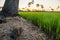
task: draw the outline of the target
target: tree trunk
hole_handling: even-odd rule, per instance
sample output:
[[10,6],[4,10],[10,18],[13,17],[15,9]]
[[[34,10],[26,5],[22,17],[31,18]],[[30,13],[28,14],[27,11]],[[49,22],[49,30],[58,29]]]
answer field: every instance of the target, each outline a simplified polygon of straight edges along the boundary
[[2,11],[1,11],[3,15],[8,16],[12,16],[17,15],[18,10],[18,6],[19,0],[6,0],[3,8],[2,7]]

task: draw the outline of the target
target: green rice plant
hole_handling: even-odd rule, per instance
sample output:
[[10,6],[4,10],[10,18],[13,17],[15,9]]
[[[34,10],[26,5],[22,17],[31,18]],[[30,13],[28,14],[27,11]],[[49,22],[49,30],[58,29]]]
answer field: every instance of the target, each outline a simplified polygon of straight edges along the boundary
[[32,22],[32,23],[40,28],[40,30],[42,30],[47,33],[51,38],[52,36],[52,40],[60,40],[60,12],[19,12],[18,14],[24,18]]

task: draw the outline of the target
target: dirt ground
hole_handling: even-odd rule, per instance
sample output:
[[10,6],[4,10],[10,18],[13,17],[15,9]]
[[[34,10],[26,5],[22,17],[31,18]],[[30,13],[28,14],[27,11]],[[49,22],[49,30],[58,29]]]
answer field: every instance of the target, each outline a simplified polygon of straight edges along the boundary
[[[48,40],[48,38],[45,33],[39,30],[37,26],[35,26],[30,22],[29,22],[21,17],[7,17],[6,20],[8,22],[0,24],[0,40]],[[11,31],[12,31],[14,27],[21,27],[23,30],[21,34],[19,35],[21,36],[18,36],[14,39],[13,39],[9,36]]]

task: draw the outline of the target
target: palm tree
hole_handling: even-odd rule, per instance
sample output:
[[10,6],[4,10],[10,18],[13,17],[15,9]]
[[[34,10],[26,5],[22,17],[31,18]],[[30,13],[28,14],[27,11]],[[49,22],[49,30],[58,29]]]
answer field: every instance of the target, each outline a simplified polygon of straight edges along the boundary
[[34,4],[34,0],[32,0],[32,1],[28,3],[28,7],[30,7],[31,4]]
[[50,7],[49,7],[53,12],[54,10],[54,9]]
[[16,14],[17,14],[18,10],[18,8],[19,0],[5,0],[5,3],[3,7],[1,13],[2,11],[4,15],[7,16],[12,16]]
[[42,10],[42,12],[44,7],[41,3],[40,7],[41,5]]
[[55,9],[51,8],[52,11],[55,11],[53,10]]
[[36,4],[36,7],[39,7],[39,4]]
[[57,6],[57,11],[60,7],[58,6]]
[[34,4],[34,0],[32,0],[32,4]]
[[28,4],[28,7],[30,7],[31,3],[30,1]]
[[44,7],[41,3],[41,6],[40,4],[41,8],[45,8]]

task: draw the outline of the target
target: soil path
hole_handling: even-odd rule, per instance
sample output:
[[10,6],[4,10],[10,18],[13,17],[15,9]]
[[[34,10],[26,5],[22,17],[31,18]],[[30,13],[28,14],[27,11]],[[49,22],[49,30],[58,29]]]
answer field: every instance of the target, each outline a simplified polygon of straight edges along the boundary
[[20,17],[15,17],[11,18],[13,17],[10,17],[6,18],[7,23],[4,23],[0,24],[0,40],[15,40],[15,39],[11,39],[9,36],[10,31],[14,28],[13,27],[17,26],[18,27],[22,27],[23,30],[20,36],[16,38],[16,40],[48,40],[46,35],[38,29],[39,28],[35,26],[31,23],[21,17],[19,18]]

